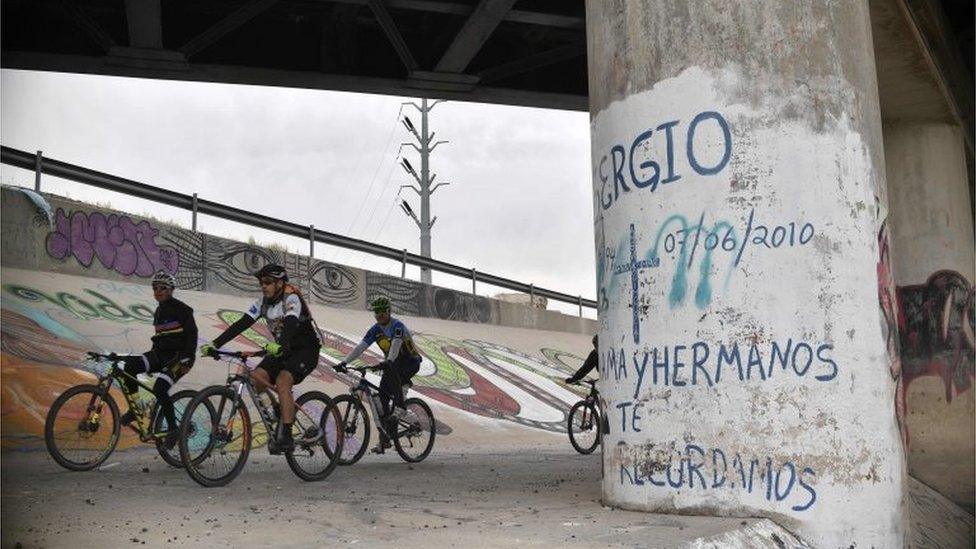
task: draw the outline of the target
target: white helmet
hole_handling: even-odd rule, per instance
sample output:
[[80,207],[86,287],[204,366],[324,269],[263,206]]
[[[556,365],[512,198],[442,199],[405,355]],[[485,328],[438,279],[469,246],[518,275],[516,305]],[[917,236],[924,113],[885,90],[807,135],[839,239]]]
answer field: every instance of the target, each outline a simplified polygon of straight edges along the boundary
[[176,283],[176,278],[171,274],[165,271],[160,270],[155,273],[152,278],[151,284],[154,285],[158,284],[167,286],[174,290]]

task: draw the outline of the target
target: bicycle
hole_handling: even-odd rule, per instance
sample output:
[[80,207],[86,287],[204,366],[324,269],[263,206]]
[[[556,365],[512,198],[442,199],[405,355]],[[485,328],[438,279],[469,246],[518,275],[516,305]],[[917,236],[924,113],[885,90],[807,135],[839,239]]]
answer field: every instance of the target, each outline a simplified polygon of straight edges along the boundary
[[[365,375],[369,368],[348,366],[345,370],[354,370],[360,374],[359,382],[355,387],[351,387],[348,394],[340,395],[333,399],[333,403],[341,419],[344,447],[339,453],[339,463],[344,466],[356,463],[364,455],[370,439],[369,417],[363,401],[369,402],[376,429],[390,439],[401,458],[408,462],[415,463],[424,460],[432,450],[436,434],[434,417],[430,408],[424,401],[418,398],[404,398],[405,415],[397,419],[396,432],[392,434],[380,421],[382,406],[379,399],[381,394],[380,388],[366,380]],[[412,384],[408,383],[403,385],[404,397]]]
[[[258,391],[254,386],[247,358],[264,356],[267,352],[229,352],[215,351],[211,355],[214,359],[228,361],[228,376],[224,385],[216,385],[202,389],[187,406],[188,413],[193,413],[197,407],[204,403],[215,410],[211,422],[203,427],[210,442],[206,447],[196,449],[190,444],[192,433],[181,431],[179,450],[182,458],[189,466],[185,469],[194,481],[206,487],[224,486],[238,476],[247,461],[253,440],[251,432],[252,424],[244,396],[246,391],[268,434],[268,450],[273,455],[284,455],[291,470],[301,479],[307,481],[320,481],[327,477],[335,468],[339,461],[334,457],[342,452],[342,433],[337,420],[328,425],[328,412],[332,402],[329,396],[319,391],[306,392],[296,399],[296,413],[293,425],[294,447],[286,452],[277,446],[275,435],[279,421],[279,406],[276,394],[270,390]],[[329,444],[339,452],[325,451]]]
[[601,438],[601,419],[599,411],[599,393],[596,387],[596,380],[590,379],[581,380],[590,385],[590,392],[584,399],[577,402],[571,408],[567,420],[567,429],[570,441],[578,453],[586,455],[592,453],[600,442]]
[[[59,465],[71,471],[84,471],[96,468],[112,454],[119,440],[121,429],[119,407],[110,391],[116,382],[121,388],[126,379],[133,381],[151,394],[152,388],[118,366],[124,358],[116,353],[105,354],[87,351],[89,360],[111,363],[109,369],[98,375],[98,383],[77,385],[68,389],[53,402],[45,421],[45,441],[48,452]],[[183,467],[180,457],[175,448],[166,449],[165,439],[170,428],[155,399],[137,398],[138,392],[128,393],[122,390],[125,402],[136,418],[128,426],[136,433],[142,443],[154,442],[157,450],[165,462],[174,467]],[[186,425],[191,446],[196,447],[206,443],[199,438],[197,426],[209,421],[210,408],[201,408],[201,417],[190,416],[193,421],[183,421],[185,406],[197,393],[192,390],[183,390],[171,395],[178,423]],[[77,443],[72,448],[71,439]],[[106,426],[108,417],[112,423]]]

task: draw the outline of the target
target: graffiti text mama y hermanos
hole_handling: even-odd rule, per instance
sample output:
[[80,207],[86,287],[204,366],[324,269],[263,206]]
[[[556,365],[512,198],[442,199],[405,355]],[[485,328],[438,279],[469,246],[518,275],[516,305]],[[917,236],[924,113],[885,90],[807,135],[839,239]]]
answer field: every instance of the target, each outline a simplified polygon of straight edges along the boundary
[[[690,170],[699,175],[708,176],[719,174],[729,163],[732,150],[731,130],[727,121],[719,112],[706,111],[695,116],[687,126],[682,126],[681,120],[672,120],[644,130],[628,142],[611,146],[609,152],[601,157],[597,165],[597,177],[601,183],[599,201],[602,209],[607,210],[625,194],[634,189],[644,189],[654,193],[661,185],[668,185],[681,180],[683,166],[678,166],[675,160],[676,139],[679,147],[684,144],[685,159]],[[720,154],[716,154],[706,145],[720,140]]]
[[819,382],[827,382],[837,378],[839,366],[832,357],[833,345],[829,343],[811,343],[789,339],[767,345],[695,342],[689,345],[662,346],[643,349],[610,348],[601,351],[600,372],[602,378],[627,379],[634,381],[634,398],[638,399],[641,389],[651,385],[674,387],[705,385],[711,387],[720,383],[739,382],[763,382],[782,375],[793,375],[799,378],[810,377]]

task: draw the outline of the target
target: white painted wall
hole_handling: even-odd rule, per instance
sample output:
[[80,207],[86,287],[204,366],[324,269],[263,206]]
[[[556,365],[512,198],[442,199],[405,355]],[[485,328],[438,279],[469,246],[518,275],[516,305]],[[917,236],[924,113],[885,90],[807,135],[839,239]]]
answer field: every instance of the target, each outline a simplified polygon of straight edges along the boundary
[[[878,235],[884,211],[876,190],[884,185],[868,142],[850,123],[858,114],[841,110],[813,125],[810,116],[787,114],[812,108],[816,94],[801,84],[789,95],[764,97],[759,103],[743,101],[740,91],[755,84],[740,65],[731,63],[720,69],[690,68],[602,108],[592,120],[593,169],[600,289],[608,307],[601,314],[601,389],[607,402],[611,433],[604,441],[604,497],[609,504],[648,510],[772,517],[817,546],[901,546],[904,459],[894,407],[895,395],[878,298]],[[738,346],[743,374],[727,363],[716,373],[719,351]],[[673,121],[673,173],[681,177],[669,183],[666,123]],[[638,189],[633,180],[647,181],[656,171],[647,161],[657,162],[661,181]],[[786,370],[772,356],[774,349],[792,348]],[[635,298],[630,250],[648,265],[637,270]],[[615,189],[614,155],[629,190]],[[838,94],[855,93],[842,80],[826,86]],[[654,363],[668,354],[667,382],[661,365],[654,380]],[[688,146],[689,130],[695,117],[708,112],[694,134]],[[705,169],[693,169],[688,147]],[[724,136],[718,117],[729,125],[729,137]],[[647,140],[636,139],[647,130],[654,131]]]

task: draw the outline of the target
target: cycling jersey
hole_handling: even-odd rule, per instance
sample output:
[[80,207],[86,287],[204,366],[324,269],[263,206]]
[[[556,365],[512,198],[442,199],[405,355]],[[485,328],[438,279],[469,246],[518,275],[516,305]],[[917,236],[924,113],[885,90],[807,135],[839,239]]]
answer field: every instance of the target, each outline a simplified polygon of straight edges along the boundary
[[264,318],[277,343],[281,344],[284,355],[295,349],[304,349],[322,346],[309,309],[297,289],[289,283],[275,299],[259,298],[247,311],[245,315],[214,340],[213,345],[219,348],[236,337],[260,318]]
[[193,357],[196,348],[198,331],[193,316],[193,309],[175,298],[171,298],[158,304],[153,316],[153,322],[155,333],[152,337],[152,350],[165,354],[177,353],[182,357]]
[[345,361],[350,362],[355,359],[372,344],[376,343],[383,352],[386,359],[390,361],[395,361],[403,351],[408,357],[417,361],[421,361],[421,356],[412,339],[411,333],[403,323],[397,319],[391,318],[387,325],[375,324],[368,330],[360,344],[346,357]]

